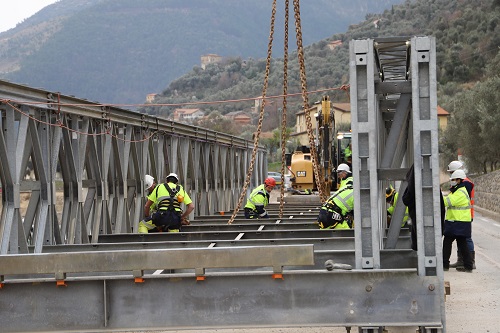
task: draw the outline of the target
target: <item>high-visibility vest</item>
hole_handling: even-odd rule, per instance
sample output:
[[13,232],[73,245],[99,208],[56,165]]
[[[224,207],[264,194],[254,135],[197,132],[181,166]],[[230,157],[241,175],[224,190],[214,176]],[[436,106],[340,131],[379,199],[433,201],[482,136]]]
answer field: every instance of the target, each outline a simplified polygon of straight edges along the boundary
[[336,211],[334,206],[340,208],[341,212],[338,212],[343,216],[352,211],[354,207],[354,200],[353,191],[352,187],[345,187],[345,188],[337,190],[326,202],[321,208],[331,212]]
[[[148,197],[148,199],[152,201],[157,206],[157,210],[165,210],[172,209],[178,212],[182,212],[181,203],[188,205],[193,202],[192,201],[181,185],[177,185],[173,183],[158,184],[156,187]],[[170,191],[165,187],[169,186]]]
[[348,186],[353,187],[353,178],[351,175],[340,181],[339,190],[344,188]]
[[470,199],[467,191],[463,185],[455,191],[451,193],[444,198],[444,201],[446,209],[446,220],[450,221],[471,222],[471,212]]
[[244,208],[249,208],[255,211],[257,206],[258,206],[263,209],[265,207],[269,204],[269,195],[265,188],[265,184],[261,184],[261,185],[255,188],[251,193]]

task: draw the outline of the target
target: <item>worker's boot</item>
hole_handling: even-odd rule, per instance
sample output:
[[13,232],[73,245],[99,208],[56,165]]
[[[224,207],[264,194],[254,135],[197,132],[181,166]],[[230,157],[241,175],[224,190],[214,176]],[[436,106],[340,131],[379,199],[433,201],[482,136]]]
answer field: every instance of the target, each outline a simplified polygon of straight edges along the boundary
[[460,251],[457,251],[457,261],[455,263],[451,263],[449,266],[449,267],[454,268],[464,267],[463,259],[461,254]]
[[476,269],[475,260],[475,251],[471,251],[470,253],[471,253],[473,268],[474,269]]
[[458,266],[457,265],[456,270],[462,272],[472,273],[473,269],[473,257],[472,252],[467,250],[466,249],[467,252],[462,256],[463,262],[463,266]]

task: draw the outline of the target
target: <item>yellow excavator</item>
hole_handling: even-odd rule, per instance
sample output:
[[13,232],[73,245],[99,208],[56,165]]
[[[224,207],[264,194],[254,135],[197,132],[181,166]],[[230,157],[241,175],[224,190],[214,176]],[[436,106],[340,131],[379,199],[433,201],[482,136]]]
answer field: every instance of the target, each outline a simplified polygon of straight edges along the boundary
[[[321,111],[316,118],[316,132],[318,137],[314,138],[317,145],[316,150],[318,155],[316,160],[320,162],[320,170],[323,175],[325,188],[327,192],[336,190],[338,185],[336,179],[336,166],[341,163],[346,163],[350,164],[348,153],[351,141],[351,132],[335,132],[335,121],[333,112],[331,112],[330,101],[328,95],[322,98],[322,106]],[[310,194],[314,191],[318,191],[314,177],[313,160],[309,146],[300,146],[292,153],[287,155],[287,166],[292,175],[290,179],[292,193],[297,194]]]

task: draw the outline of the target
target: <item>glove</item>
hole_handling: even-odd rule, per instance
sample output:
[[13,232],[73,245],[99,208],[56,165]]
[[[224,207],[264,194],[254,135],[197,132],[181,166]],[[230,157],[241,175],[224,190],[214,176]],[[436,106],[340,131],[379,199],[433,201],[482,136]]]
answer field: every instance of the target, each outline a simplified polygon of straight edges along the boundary
[[332,215],[332,219],[336,221],[341,221],[342,219],[342,215],[337,212],[333,212]]
[[265,211],[258,216],[261,218],[269,218],[267,211]]

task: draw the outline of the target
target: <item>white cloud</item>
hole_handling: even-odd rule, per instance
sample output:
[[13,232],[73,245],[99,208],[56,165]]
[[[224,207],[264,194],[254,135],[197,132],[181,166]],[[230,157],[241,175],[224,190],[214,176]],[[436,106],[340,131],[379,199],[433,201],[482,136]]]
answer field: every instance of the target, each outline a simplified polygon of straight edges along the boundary
[[49,5],[58,1],[59,0],[3,0],[0,5],[0,32],[8,30],[15,27],[19,23],[31,16],[43,8]]

